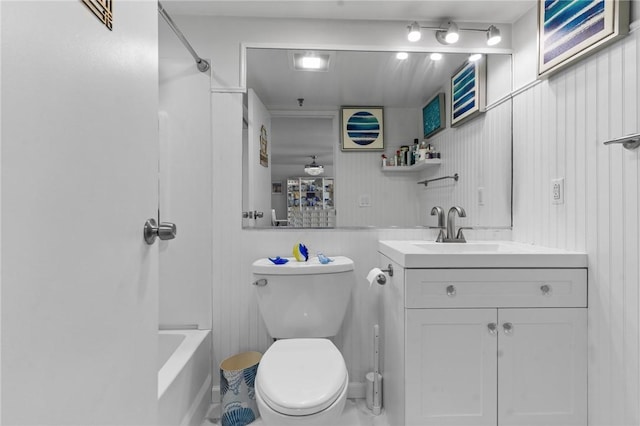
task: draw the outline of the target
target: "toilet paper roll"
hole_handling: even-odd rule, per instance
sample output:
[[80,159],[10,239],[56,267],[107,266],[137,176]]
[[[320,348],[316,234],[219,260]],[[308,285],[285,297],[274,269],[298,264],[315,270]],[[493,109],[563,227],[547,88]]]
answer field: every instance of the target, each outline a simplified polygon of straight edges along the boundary
[[376,267],[376,268],[371,269],[367,275],[367,281],[369,282],[369,286],[370,288],[374,281],[376,281],[378,275],[383,274],[382,270],[381,269]]

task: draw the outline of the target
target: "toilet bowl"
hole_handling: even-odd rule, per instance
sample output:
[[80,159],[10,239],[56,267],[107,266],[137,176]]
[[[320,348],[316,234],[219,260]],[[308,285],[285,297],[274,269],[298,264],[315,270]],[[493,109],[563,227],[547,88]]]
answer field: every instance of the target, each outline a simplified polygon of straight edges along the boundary
[[279,340],[273,343],[263,356],[257,373],[255,389],[258,408],[266,425],[335,425],[345,406],[349,379],[344,360],[340,352],[330,340],[322,338],[294,338]]

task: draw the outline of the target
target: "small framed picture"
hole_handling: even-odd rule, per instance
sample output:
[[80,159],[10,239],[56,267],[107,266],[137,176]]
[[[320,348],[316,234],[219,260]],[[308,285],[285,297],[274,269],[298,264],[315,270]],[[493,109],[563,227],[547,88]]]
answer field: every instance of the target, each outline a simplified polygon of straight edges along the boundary
[[446,128],[445,103],[445,94],[441,92],[432,97],[425,105],[422,109],[423,131],[423,135],[425,139],[428,139]]
[[629,32],[629,0],[601,0],[595,1],[573,0],[563,1],[538,1],[538,78],[545,78],[564,67],[592,53],[618,39]]
[[342,151],[380,151],[384,150],[384,130],[383,107],[341,107],[341,147]]
[[486,61],[484,57],[476,61],[467,61],[451,78],[451,126],[455,127],[484,112],[486,105]]
[[272,182],[272,194],[280,194],[284,193],[282,191],[283,186],[282,182],[278,182],[280,181],[276,182]]

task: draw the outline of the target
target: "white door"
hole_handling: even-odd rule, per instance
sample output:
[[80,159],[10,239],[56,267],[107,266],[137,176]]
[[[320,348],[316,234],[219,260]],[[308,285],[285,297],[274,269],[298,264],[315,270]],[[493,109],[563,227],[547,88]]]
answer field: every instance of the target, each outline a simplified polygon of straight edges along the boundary
[[499,426],[525,425],[558,426],[585,426],[587,422],[587,313],[585,308],[551,308],[547,309],[500,309],[498,314],[499,318],[499,422]]
[[[258,212],[258,217],[248,221],[249,226],[271,226],[271,166],[270,162],[271,154],[271,116],[269,112],[252,89],[248,89],[248,113],[247,156],[248,166],[246,167],[248,183],[247,187],[247,203],[243,208],[252,213]],[[266,159],[262,153],[266,148]]]
[[497,318],[496,309],[408,309],[406,315],[406,420],[407,425],[467,426],[474,425],[496,426],[496,416],[497,396],[497,337],[495,329]]
[[3,1],[1,7],[2,72],[1,211],[2,323],[2,424],[83,425],[95,424],[132,425],[156,424],[157,413],[157,317],[158,245],[150,246],[143,241],[142,230],[145,219],[157,216],[158,129],[157,3],[144,1],[114,1],[113,31],[108,30],[81,1]]

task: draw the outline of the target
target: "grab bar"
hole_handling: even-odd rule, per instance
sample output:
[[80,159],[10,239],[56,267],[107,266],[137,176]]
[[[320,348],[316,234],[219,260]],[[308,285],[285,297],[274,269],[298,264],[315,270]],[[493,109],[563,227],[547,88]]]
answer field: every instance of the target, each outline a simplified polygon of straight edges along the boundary
[[632,134],[621,137],[604,142],[604,145],[617,144],[622,144],[625,149],[632,150],[638,148],[640,145],[640,133],[635,133],[637,134]]
[[452,176],[445,176],[437,178],[425,180],[423,181],[417,182],[417,184],[424,184],[425,188],[427,186],[429,182],[440,181],[438,180],[449,179],[453,179],[454,181],[458,181],[459,179],[459,175],[460,174],[456,173]]

